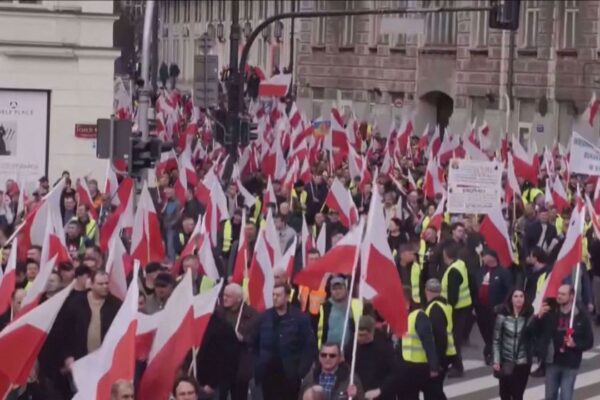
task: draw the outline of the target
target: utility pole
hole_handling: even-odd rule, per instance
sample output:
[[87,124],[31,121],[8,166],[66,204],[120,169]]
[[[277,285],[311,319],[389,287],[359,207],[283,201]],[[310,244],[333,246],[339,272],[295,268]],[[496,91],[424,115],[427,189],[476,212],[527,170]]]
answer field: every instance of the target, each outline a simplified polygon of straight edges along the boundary
[[153,27],[155,4],[155,0],[147,0],[145,8],[145,14],[143,30],[142,47],[141,77],[143,81],[143,86],[139,91],[139,107],[138,111],[139,115],[139,126],[143,141],[147,141],[149,136],[148,111],[150,107],[150,96],[152,89],[149,77],[150,61],[150,50]]
[[239,23],[239,2],[234,0],[231,4],[232,20],[230,36],[230,61],[227,88],[228,105],[227,120],[224,142],[229,157],[224,172],[224,178],[230,177],[235,162],[237,157],[237,148],[240,137],[240,114],[243,109],[243,87],[242,76],[238,67],[238,55],[241,36],[241,27]]

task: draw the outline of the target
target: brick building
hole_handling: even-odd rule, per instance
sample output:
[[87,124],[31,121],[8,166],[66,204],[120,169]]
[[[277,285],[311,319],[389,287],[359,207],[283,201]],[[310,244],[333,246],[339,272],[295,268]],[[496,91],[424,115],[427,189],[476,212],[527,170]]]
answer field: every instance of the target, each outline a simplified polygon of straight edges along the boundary
[[[470,120],[488,121],[496,138],[505,129],[507,120],[506,105],[507,81],[510,77],[510,33],[489,29],[486,12],[425,13],[411,18],[423,20],[424,29],[418,34],[381,33],[380,26],[385,18],[400,18],[400,16],[364,16],[302,19],[300,23],[300,43],[297,56],[297,91],[299,102],[311,117],[326,115],[333,102],[342,107],[351,106],[359,116],[378,120],[381,126],[388,125],[395,115],[411,110],[416,111],[416,129],[419,134],[427,124],[447,124],[452,132],[462,133]],[[522,0],[520,29],[515,33],[514,59],[512,64],[513,108],[509,118],[509,132],[519,133],[522,142],[528,143],[531,137],[540,146],[552,144],[557,138],[563,143],[567,142],[573,127],[588,137],[598,138],[597,122],[595,132],[579,118],[592,94],[600,84],[599,0]],[[321,0],[302,0],[299,10],[387,7],[488,6],[488,0],[425,1],[405,0],[332,1]]]

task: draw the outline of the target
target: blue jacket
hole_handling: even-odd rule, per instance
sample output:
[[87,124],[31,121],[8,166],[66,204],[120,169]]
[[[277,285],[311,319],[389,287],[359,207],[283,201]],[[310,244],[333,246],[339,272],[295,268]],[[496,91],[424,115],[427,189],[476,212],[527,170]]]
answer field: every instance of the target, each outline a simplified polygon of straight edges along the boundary
[[[496,267],[490,269],[490,278],[488,291],[489,299],[489,306],[492,308],[502,304],[505,300],[512,286],[512,276],[509,270],[499,265]],[[481,287],[484,277],[486,273],[486,269],[482,267],[478,270],[477,283],[477,290]]]
[[[265,374],[268,365],[272,363],[280,364],[283,368],[287,378],[291,381],[299,380],[307,374],[317,354],[316,342],[309,318],[295,307],[289,306],[286,314],[279,317],[274,308],[270,308],[260,315],[253,341],[253,347],[255,363],[255,378],[258,383],[262,383],[263,379],[269,379]],[[276,325],[276,320],[280,317],[279,328]]]

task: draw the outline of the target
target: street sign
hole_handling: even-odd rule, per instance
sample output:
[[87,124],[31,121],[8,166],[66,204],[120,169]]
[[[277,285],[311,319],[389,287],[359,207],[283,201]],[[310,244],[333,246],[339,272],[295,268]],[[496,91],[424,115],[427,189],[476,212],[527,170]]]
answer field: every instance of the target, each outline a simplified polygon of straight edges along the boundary
[[130,148],[130,140],[132,129],[132,122],[128,120],[102,119],[97,119],[97,137],[96,156],[100,159],[122,159],[129,155]]

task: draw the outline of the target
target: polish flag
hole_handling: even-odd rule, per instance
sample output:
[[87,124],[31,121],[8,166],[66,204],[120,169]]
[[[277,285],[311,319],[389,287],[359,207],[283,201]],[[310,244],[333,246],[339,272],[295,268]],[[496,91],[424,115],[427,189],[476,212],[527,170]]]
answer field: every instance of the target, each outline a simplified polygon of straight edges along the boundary
[[405,155],[409,146],[410,137],[412,136],[413,132],[413,121],[409,118],[403,119],[403,121],[401,126],[399,130],[399,134],[397,138],[398,145],[398,149],[401,155]]
[[65,179],[63,178],[58,183],[42,200],[39,206],[27,215],[21,229],[21,251],[25,252],[33,245],[37,245],[41,246],[44,242],[47,223],[47,219],[50,218],[51,213],[52,222],[54,226],[63,226],[60,209],[61,205],[61,196],[65,186]]
[[94,220],[98,220],[98,214],[95,208],[94,202],[88,188],[87,182],[83,179],[77,179],[76,184],[76,191],[78,198],[80,204],[84,204],[89,208],[89,213]]
[[361,258],[360,296],[371,301],[375,309],[389,325],[393,333],[400,338],[407,330],[408,303],[404,297],[403,287],[389,246],[387,241],[386,226],[381,199],[378,190],[373,190],[367,223],[367,228],[361,248]]
[[218,233],[221,229],[221,221],[225,220],[229,218],[226,199],[220,183],[214,181],[210,189],[211,195],[207,204],[203,220],[204,229],[208,234],[210,238],[211,244],[213,247],[217,247],[217,237]]
[[439,154],[438,152],[440,163],[443,165],[447,164],[451,158],[455,157],[461,145],[460,141],[460,137],[457,135],[452,135],[447,131],[439,148]]
[[104,193],[110,196],[112,204],[119,205],[119,198],[117,195],[117,191],[119,187],[119,184],[117,176],[112,165],[111,160],[108,160],[107,166],[105,183],[104,188]]
[[437,194],[445,192],[444,186],[443,171],[439,166],[436,158],[431,158],[428,162],[424,179],[423,186],[424,196],[430,199],[434,199]]
[[320,230],[318,236],[317,236],[315,245],[321,256],[322,255],[326,253],[326,249],[327,227],[327,223],[323,222]]
[[429,123],[427,123],[425,128],[419,140],[418,145],[418,149],[420,153],[423,153],[429,146],[430,138]]
[[348,137],[345,129],[342,117],[337,109],[338,108],[332,108],[330,117],[331,123],[331,133],[326,138],[326,143],[329,138],[331,142],[327,148],[331,149],[336,148],[340,150],[343,154],[347,154],[349,147],[349,143],[353,139]]
[[173,275],[178,276],[181,271],[181,265],[184,259],[188,256],[194,254],[196,250],[199,246],[199,238],[203,231],[203,227],[202,216],[199,216],[197,220],[193,231],[178,257],[173,265],[172,270]]
[[172,170],[178,169],[177,155],[173,149],[168,152],[162,153],[160,159],[155,168],[156,172],[156,176],[159,177],[168,172]]
[[536,154],[529,154],[524,149],[517,138],[513,137],[512,144],[513,162],[516,175],[528,181],[534,185],[538,185],[538,179],[539,159]]
[[299,173],[299,179],[306,184],[310,182],[312,178],[312,174],[310,168],[308,157],[307,157],[303,159]]
[[585,213],[582,199],[578,196],[576,200],[576,205],[571,215],[565,238],[548,280],[548,284],[541,297],[543,299],[556,297],[559,288],[565,278],[570,275],[574,268],[578,267],[582,259],[583,233],[585,225]]
[[595,92],[593,92],[590,100],[585,110],[583,116],[584,114],[585,119],[589,124],[592,127],[594,127],[594,120],[600,108],[600,100],[597,99]]
[[260,312],[272,307],[272,296],[274,283],[273,266],[273,260],[269,255],[269,251],[265,237],[267,233],[263,227],[259,232],[257,239],[251,264],[249,270],[249,277],[248,288],[249,302],[251,306]]
[[513,254],[512,243],[508,231],[507,224],[501,212],[500,208],[495,208],[485,216],[480,227],[480,232],[483,236],[489,248],[493,249],[497,254],[501,265],[505,267],[511,267],[513,260]]
[[244,206],[248,208],[248,209],[252,208],[257,201],[257,198],[253,195],[243,186],[242,182],[238,179],[237,181],[237,185],[241,195],[242,195],[244,203]]
[[158,328],[158,325],[163,316],[163,309],[153,314],[149,315],[138,312],[137,317],[138,324],[137,325],[135,343],[135,352],[136,360],[141,361],[146,361],[148,358],[156,332]]
[[596,238],[600,238],[600,221],[592,203],[588,196],[586,194],[586,205],[588,214],[592,223],[592,224]]
[[288,165],[292,162],[297,159],[299,163],[303,160],[308,157],[309,152],[308,145],[306,140],[302,140],[298,146],[293,147],[288,156]]
[[350,147],[348,157],[348,169],[350,174],[350,178],[353,179],[358,176],[361,176],[363,162],[362,158],[356,151],[353,147]]
[[4,273],[0,267],[0,315],[2,315],[10,308],[13,293],[14,293],[16,281],[16,271],[18,244],[18,239],[15,239],[12,243],[12,245]]
[[341,223],[347,228],[355,224],[358,220],[358,211],[349,191],[336,177],[325,200],[325,204],[331,209],[336,210],[339,214]]
[[180,367],[188,352],[194,346],[194,318],[192,281],[191,270],[188,270],[183,279],[177,286],[168,300],[159,319],[151,348],[148,357],[147,367],[141,379],[139,390],[139,398],[146,399],[164,399],[168,398]]
[[293,240],[291,244],[282,256],[279,261],[275,264],[275,268],[279,268],[286,271],[288,277],[291,277],[293,273],[295,256],[296,252],[297,244],[297,236],[294,236]]
[[290,193],[297,178],[299,171],[299,166],[298,159],[294,159],[291,166],[288,171],[282,183],[282,188],[285,193]]
[[271,259],[272,264],[275,265],[279,262],[282,256],[282,251],[279,239],[279,235],[274,222],[274,218],[272,210],[269,210],[266,217],[265,230],[265,240],[267,248],[269,251],[269,255]]
[[432,227],[436,229],[436,232],[440,232],[442,225],[444,217],[444,211],[446,203],[446,197],[445,192],[437,207],[434,213],[430,218],[429,223],[427,227]]
[[514,162],[513,158],[512,153],[508,153],[507,170],[507,183],[505,187],[505,200],[508,205],[511,202],[514,196],[519,196],[515,199],[520,199],[521,193],[520,187],[515,173]]
[[296,274],[294,281],[297,285],[306,286],[314,290],[318,290],[321,286],[324,278],[327,274],[340,274],[351,275],[355,265],[357,252],[359,248],[364,228],[364,224],[361,219],[358,225],[353,226],[351,230],[334,246],[317,260],[316,260]]
[[559,177],[555,177],[552,184],[551,191],[553,202],[558,212],[562,214],[563,210],[569,206],[568,196],[562,183]]
[[2,354],[2,361],[0,365],[0,392],[4,398],[10,390],[12,385],[19,386],[26,384],[39,354],[61,308],[72,290],[73,284],[71,284],[49,299],[20,318],[14,320],[0,332],[0,354]]
[[193,297],[193,314],[194,318],[193,327],[193,335],[194,347],[200,347],[209,322],[215,309],[223,285],[223,281],[221,281],[209,290]]
[[554,202],[551,189],[550,182],[550,178],[547,178],[545,182],[544,196],[545,198],[544,200],[546,205],[554,205]]
[[300,112],[297,106],[295,100],[291,105],[289,115],[289,122],[293,132],[294,131],[298,129],[297,128],[301,126],[302,121],[302,117]]
[[[113,383],[119,380],[133,381],[135,369],[135,340],[137,325],[137,315],[139,291],[138,280],[133,278],[123,302],[108,330],[99,349],[75,361],[72,371],[73,380],[78,391],[72,400],[107,399],[111,397],[111,388]],[[139,269],[139,262],[135,263],[133,276],[137,276]]]
[[307,265],[308,252],[312,249],[316,247],[313,236],[310,233],[306,220],[305,216],[303,214],[302,219],[301,239],[302,251],[302,269]]
[[107,251],[113,237],[118,237],[121,229],[133,227],[134,214],[133,210],[134,192],[134,184],[132,178],[126,177],[121,183],[114,197],[119,199],[119,204],[114,212],[111,213],[100,228],[100,236],[99,243],[100,247],[103,251]]
[[207,232],[203,232],[200,237],[199,240],[198,256],[200,264],[200,268],[202,269],[204,275],[210,279],[216,281],[220,279],[220,276],[217,269],[212,251],[209,234]]
[[275,204],[276,208],[277,206],[277,201],[273,186],[270,177],[268,177],[266,190],[264,191],[263,196],[262,209],[261,213],[265,214],[270,204]]
[[476,135],[475,122],[471,126],[470,133],[467,139],[463,141],[462,145],[465,151],[467,157],[473,160],[485,161],[489,161],[489,158],[481,148],[481,143],[479,135]]
[[271,77],[260,82],[258,92],[259,96],[268,97],[284,97],[288,91],[289,87],[291,83],[292,75],[290,74],[278,74]]
[[242,284],[243,280],[248,274],[247,267],[248,269],[248,245],[245,230],[246,232],[246,211],[244,208],[242,211],[242,221],[241,225],[237,251],[232,274],[232,282]]
[[131,240],[131,254],[133,258],[139,260],[143,269],[150,262],[162,262],[165,257],[165,250],[163,242],[158,218],[152,199],[148,190],[147,181],[143,187],[136,212],[134,218],[133,230]]
[[[111,242],[105,269],[109,277],[109,290],[111,294],[123,301],[125,299],[127,292],[127,277],[131,272],[133,267],[132,260],[120,238],[115,238]],[[133,277],[138,277],[134,273]],[[137,279],[133,279],[135,282]]]

